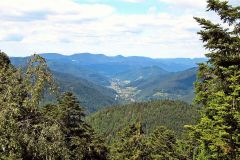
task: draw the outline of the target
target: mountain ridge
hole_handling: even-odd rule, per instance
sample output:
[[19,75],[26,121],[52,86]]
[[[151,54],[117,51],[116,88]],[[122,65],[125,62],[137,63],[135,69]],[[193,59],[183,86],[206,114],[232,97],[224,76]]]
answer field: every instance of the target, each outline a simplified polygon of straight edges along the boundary
[[[60,74],[61,87],[63,87],[70,83],[72,88],[78,96],[86,105],[88,111],[94,112],[103,107],[113,105],[119,102],[124,103],[157,99],[177,99],[186,101],[190,103],[194,97],[193,88],[193,84],[196,79],[197,65],[196,63],[205,60],[203,59],[191,59],[187,58],[165,59],[154,59],[143,57],[138,57],[134,56],[130,57],[125,57],[120,55],[112,57],[107,56],[103,54],[99,54],[97,55],[89,53],[77,54],[67,56],[56,53],[49,53],[45,54],[41,54],[46,60],[51,72]],[[27,61],[30,57],[12,57],[11,60],[16,67],[27,65]],[[88,93],[90,89],[93,93],[88,99],[84,92]],[[95,96],[95,92],[99,94],[99,96]],[[109,94],[104,94],[105,90]]]
[[[142,67],[151,65],[155,65],[160,67],[166,70],[171,72],[182,71],[189,68],[198,66],[197,65],[197,63],[199,63],[207,61],[207,59],[205,58],[154,58],[139,56],[124,56],[120,55],[114,56],[109,56],[102,54],[82,53],[75,53],[71,55],[65,55],[58,53],[42,53],[38,55],[40,55],[49,60],[60,59],[61,59],[68,62],[75,62],[76,64],[77,60],[79,64],[81,61],[81,65],[98,64],[113,63],[117,63],[119,64],[132,66],[137,65]],[[11,57],[14,58],[24,58],[22,57]]]

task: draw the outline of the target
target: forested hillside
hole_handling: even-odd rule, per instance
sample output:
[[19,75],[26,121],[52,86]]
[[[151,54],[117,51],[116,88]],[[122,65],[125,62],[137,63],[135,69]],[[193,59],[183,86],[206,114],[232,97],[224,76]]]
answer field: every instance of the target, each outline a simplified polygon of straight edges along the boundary
[[82,78],[76,77],[70,74],[55,72],[53,72],[53,75],[56,81],[56,82],[60,88],[60,91],[63,92],[70,91],[74,93],[77,97],[83,107],[86,108],[86,112],[89,113],[98,111],[100,109],[105,106],[109,106],[114,105],[120,103],[119,99],[115,99],[117,94],[115,91],[109,88],[95,84]]
[[194,96],[193,89],[194,91],[194,87],[193,85],[196,80],[197,76],[196,77],[197,69],[198,68],[192,68],[187,70],[179,72],[173,73],[163,73],[159,72],[159,73],[150,77],[144,77],[135,81],[133,81],[126,86],[130,86],[135,87],[141,91],[135,96],[139,99],[174,99],[183,100],[190,103],[192,102]]
[[157,66],[147,66],[149,67],[136,68],[132,69],[122,72],[116,74],[114,78],[117,78],[124,81],[124,80],[132,82],[133,81],[135,81],[143,79],[148,79],[152,77],[159,76],[163,76],[168,74],[171,73]]
[[[61,64],[61,57],[65,57],[63,56],[54,54],[50,54],[48,59],[51,59],[51,55],[55,58],[53,59],[58,59],[60,60],[56,64],[50,61],[48,64],[50,63],[50,67],[55,68],[55,66],[57,71],[52,71],[53,76],[60,90],[63,92],[71,91],[72,92],[76,95],[81,104],[86,110],[87,113],[94,112],[105,106],[109,106],[120,103],[120,102],[116,97],[117,93],[113,90],[98,83],[94,83],[94,81],[90,80],[86,80],[89,79],[85,73],[87,72],[89,73],[87,69],[82,69],[73,66],[71,70],[71,67],[67,64]],[[12,58],[13,64],[17,67],[26,68],[28,61],[31,57],[27,57],[25,58]],[[96,82],[97,80],[101,81],[101,78],[96,77]],[[50,102],[52,97],[49,97],[51,98],[46,100]],[[75,74],[73,74],[75,70],[76,71]],[[86,75],[84,76],[78,76],[80,75]],[[109,83],[108,80],[107,83]],[[69,66],[67,67],[64,66]],[[83,78],[80,77],[85,77]]]
[[147,133],[152,133],[154,129],[158,126],[165,126],[170,129],[174,131],[179,137],[183,133],[184,125],[195,124],[199,117],[198,109],[195,107],[184,102],[179,101],[165,100],[157,100],[159,101],[154,101],[138,103],[134,103],[126,105],[120,106],[116,106],[104,109],[87,117],[87,122],[100,134],[104,135],[104,137],[108,137],[109,139],[115,136],[117,132],[118,132],[125,128],[130,124],[135,124],[136,122],[140,122],[144,128]]

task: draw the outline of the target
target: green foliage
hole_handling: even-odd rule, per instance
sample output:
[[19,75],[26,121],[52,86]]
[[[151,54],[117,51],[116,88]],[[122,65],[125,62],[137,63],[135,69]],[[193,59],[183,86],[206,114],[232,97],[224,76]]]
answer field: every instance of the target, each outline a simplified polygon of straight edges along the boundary
[[120,131],[116,139],[111,148],[111,159],[116,160],[122,159],[123,160],[128,160],[126,159],[134,160],[149,159],[148,156],[149,158],[148,148],[146,144],[146,138],[141,125],[142,124],[138,123],[137,124],[126,127],[121,133]]
[[103,110],[88,116],[86,120],[89,122],[98,133],[102,134],[110,139],[119,131],[126,127],[130,124],[132,124],[138,121],[143,124],[144,128],[145,128],[147,133],[151,132],[158,126],[165,126],[174,131],[175,131],[178,136],[180,136],[183,130],[183,126],[187,124],[195,124],[199,116],[197,110],[197,108],[190,105],[186,103],[181,101],[163,100],[159,100],[155,101],[146,102],[138,103],[134,103],[126,105],[107,108]]
[[94,132],[89,125],[84,122],[83,119],[85,115],[83,109],[81,108],[77,99],[72,93],[66,92],[59,100],[59,104],[55,106],[48,106],[43,109],[47,119],[54,119],[55,123],[59,124],[62,132],[64,135],[64,141],[69,153],[69,158],[74,160],[77,159],[106,159],[108,151],[103,142]]
[[24,75],[23,83],[25,86],[25,88],[28,93],[28,97],[26,101],[26,106],[37,107],[41,101],[44,97],[44,93],[47,92],[50,94],[55,92],[57,88],[56,89],[55,83],[52,77],[52,75],[50,71],[47,66],[45,59],[41,57],[38,55],[34,55],[32,59],[30,59],[30,60],[27,67],[26,72]]
[[196,126],[192,126],[191,129],[193,130],[192,135],[199,143],[199,148],[197,152],[197,159],[240,159],[240,143],[239,139],[240,127],[240,67],[240,53],[239,55],[240,39],[239,35],[240,33],[239,23],[240,17],[240,7],[234,7],[229,5],[227,1],[212,0],[208,0],[208,11],[215,11],[220,16],[221,20],[229,26],[219,24],[215,24],[208,20],[199,18],[195,18],[200,25],[202,26],[203,30],[199,32],[205,45],[203,46],[210,51],[206,56],[210,59],[206,64],[200,64],[198,79],[196,86],[196,102],[203,107],[201,115],[202,117],[200,121]]
[[115,139],[112,144],[111,149],[111,159],[115,160],[123,159],[123,160],[127,159],[134,160],[165,160],[184,159],[187,158],[183,156],[178,152],[179,144],[177,143],[177,139],[174,133],[166,128],[162,126],[158,127],[149,135],[144,132],[144,128],[143,127],[140,123],[136,123],[127,127],[118,133]]
[[48,105],[42,108],[40,103],[44,98],[46,91],[49,95],[51,90],[54,91],[55,85],[44,59],[38,55],[34,55],[30,61],[25,73],[24,73],[19,69],[14,68],[11,64],[6,54],[0,52],[0,59],[1,63],[0,74],[0,152],[0,159],[44,159],[48,160],[61,159],[101,159],[106,159],[108,152],[103,142],[83,120],[84,115],[83,110],[79,105],[79,103],[71,93],[65,93],[56,105]]
[[0,58],[0,62],[1,68],[6,67],[8,67],[10,64],[10,60],[7,55],[3,52],[0,51],[0,56],[1,54]]
[[153,159],[178,159],[180,158],[176,151],[177,145],[175,134],[171,131],[164,127],[161,126],[154,130],[152,134],[150,134],[148,142],[150,144],[150,148],[151,152],[150,157]]
[[[37,78],[33,80],[31,78],[35,77],[45,69],[45,66],[39,66],[38,70],[35,73],[27,72],[23,78],[21,70],[17,70],[11,65],[9,60],[4,53],[0,52],[0,56],[4,61],[0,64],[3,66],[0,70],[0,90],[1,94],[0,99],[0,115],[1,119],[0,124],[0,140],[1,144],[0,153],[0,158],[7,159],[16,159],[27,156],[32,156],[28,154],[32,147],[34,148],[33,144],[30,142],[33,135],[37,132],[37,128],[39,128],[39,118],[40,116],[36,106],[38,100],[42,99],[42,95],[43,90],[40,88],[49,82],[52,79],[47,77],[51,76],[47,73],[41,76],[41,81]],[[42,58],[35,56],[30,63],[30,64],[41,62]],[[36,90],[33,89],[29,90],[30,85],[36,87]],[[31,67],[30,65],[29,71]]]

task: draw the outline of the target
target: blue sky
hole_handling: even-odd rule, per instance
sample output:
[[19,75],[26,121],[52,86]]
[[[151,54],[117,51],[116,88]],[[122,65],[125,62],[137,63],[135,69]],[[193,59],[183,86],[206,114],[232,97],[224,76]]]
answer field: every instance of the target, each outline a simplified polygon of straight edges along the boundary
[[[200,30],[198,24],[193,20],[193,16],[198,16],[207,18],[213,20],[217,20],[213,13],[205,13],[206,0],[122,0],[27,0],[8,0],[6,1],[0,1],[0,17],[1,21],[0,26],[0,49],[11,56],[25,56],[37,53],[55,52],[65,54],[69,54],[86,52],[95,53],[102,53],[111,56],[117,55],[132,56],[144,56],[158,58],[189,57],[203,57],[206,51],[203,49],[202,44],[196,32]],[[231,3],[235,3],[239,0],[231,0]]]
[[107,4],[114,7],[119,14],[144,14],[148,13],[150,7],[156,7],[157,11],[167,12],[167,7],[168,5],[164,3],[159,3],[159,1],[157,0],[151,0],[145,1],[141,3],[137,1],[136,2],[116,0],[79,0],[75,0],[75,2],[82,3],[94,4],[95,3]]

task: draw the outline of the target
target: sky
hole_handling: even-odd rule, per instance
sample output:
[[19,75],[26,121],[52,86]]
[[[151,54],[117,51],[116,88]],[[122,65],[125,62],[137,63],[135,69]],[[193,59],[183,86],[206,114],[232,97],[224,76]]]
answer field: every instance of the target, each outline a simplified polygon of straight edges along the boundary
[[[217,18],[213,12],[206,13],[206,0],[0,0],[0,17],[1,21],[0,26],[0,49],[10,56],[26,56],[35,53],[59,53],[67,55],[86,52],[90,53],[103,54],[110,56],[120,55],[129,56],[143,56],[156,58],[195,57],[203,57],[206,52],[203,47],[200,37],[197,33],[201,28],[193,18],[194,16],[203,17],[217,22]],[[233,4],[240,0],[230,0]]]

